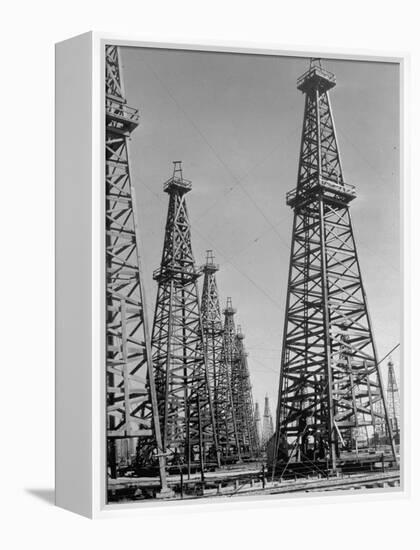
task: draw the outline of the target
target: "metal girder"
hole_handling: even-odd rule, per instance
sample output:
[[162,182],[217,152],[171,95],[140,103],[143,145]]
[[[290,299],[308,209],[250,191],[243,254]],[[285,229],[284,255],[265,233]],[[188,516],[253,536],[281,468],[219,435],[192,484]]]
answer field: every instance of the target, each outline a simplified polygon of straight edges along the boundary
[[107,422],[108,462],[112,477],[116,477],[120,469],[131,465],[158,466],[162,487],[166,489],[165,462],[157,417],[158,413],[151,358],[150,340],[143,287],[135,195],[130,175],[127,139],[139,122],[138,111],[126,105],[123,89],[118,46],[106,46],[105,66],[106,84],[106,134],[105,138],[106,164],[106,294]]
[[274,461],[306,460],[309,454],[320,457],[329,454],[335,469],[337,456],[343,446],[356,449],[361,440],[370,441],[374,434],[376,424],[382,419],[390,433],[390,423],[384,400],[384,392],[353,232],[348,203],[356,197],[354,187],[344,183],[342,168],[328,92],[335,84],[335,78],[320,67],[311,63],[310,69],[298,80],[298,87],[306,94],[297,187],[287,195],[287,202],[294,210],[294,218],[288,284],[277,414]]
[[190,472],[191,466],[199,467],[202,473],[208,463],[220,463],[218,444],[213,409],[199,300],[198,281],[200,274],[195,265],[191,243],[191,230],[185,197],[187,192],[191,189],[191,182],[183,178],[180,161],[175,161],[173,175],[164,185],[164,190],[170,195],[161,265],[153,274],[158,286],[152,338],[153,359],[163,445],[164,449],[172,463],[186,463]]

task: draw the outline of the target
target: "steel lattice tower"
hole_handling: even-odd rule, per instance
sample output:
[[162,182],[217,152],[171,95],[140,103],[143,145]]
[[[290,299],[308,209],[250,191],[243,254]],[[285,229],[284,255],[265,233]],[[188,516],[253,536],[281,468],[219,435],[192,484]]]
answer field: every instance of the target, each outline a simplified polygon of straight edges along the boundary
[[388,412],[389,412],[392,431],[396,443],[399,443],[400,423],[399,419],[400,405],[399,393],[395,373],[394,364],[391,357],[388,362],[388,375],[387,396]]
[[185,197],[192,187],[191,182],[183,178],[181,162],[175,160],[173,175],[164,185],[164,190],[169,196],[169,202],[161,264],[153,275],[158,285],[152,340],[153,358],[163,445],[164,451],[172,455],[172,460],[187,463],[189,472],[192,464],[197,464],[203,474],[206,464],[220,462],[211,395],[206,356],[204,352],[203,328],[200,312],[198,281],[201,272],[196,269],[191,243],[191,230]]
[[269,404],[269,399],[267,395],[265,398],[264,414],[263,417],[262,440],[262,445],[265,446],[272,436],[274,432],[273,427],[273,422]]
[[228,296],[226,306],[223,312],[224,316],[223,342],[224,360],[227,365],[230,375],[232,402],[233,410],[236,426],[238,441],[238,445],[237,452],[239,461],[249,454],[249,435],[244,424],[242,410],[239,406],[239,378],[237,374],[238,370],[239,358],[237,343],[235,320],[236,309],[232,306],[232,299]]
[[258,448],[261,447],[262,441],[262,435],[261,420],[258,401],[255,404],[254,417],[256,429],[257,439],[257,444]]
[[254,407],[247,359],[247,355],[244,344],[244,336],[239,325],[236,332],[233,318],[235,311],[229,298],[225,312],[225,327],[229,340],[233,341],[233,352],[231,372],[232,396],[241,454],[242,458],[246,458],[255,457],[258,453],[258,438],[254,416]]
[[130,175],[127,140],[139,122],[138,110],[128,106],[125,101],[120,66],[118,46],[106,46],[106,257],[106,292],[107,314],[106,331],[107,345],[107,424],[108,462],[112,477],[116,476],[119,468],[128,466],[134,462],[137,452],[141,458],[141,465],[152,465],[152,452],[159,454],[159,469],[163,489],[166,489],[165,462],[162,451],[156,394],[154,385],[149,332],[141,271],[141,254],[139,243],[135,195]]
[[[354,436],[360,428],[368,429],[372,435],[381,414],[375,405],[379,402],[384,403],[384,390],[376,352],[349,211],[349,203],[356,197],[355,188],[344,181],[328,91],[337,84],[334,75],[322,69],[320,60],[311,60],[309,70],[297,81],[297,88],[305,94],[305,109],[302,134],[297,187],[287,194],[287,204],[294,209],[294,217],[283,342],[277,414],[276,420],[275,461],[306,460],[308,439],[315,440],[315,450],[320,457],[325,453],[330,455],[332,468],[336,469],[338,455],[343,448],[351,448]],[[386,406],[383,415],[389,434],[391,428]]]
[[239,376],[239,385],[240,389],[239,396],[239,403],[242,404],[243,409],[243,413],[245,420],[244,424],[248,433],[249,445],[249,450],[251,457],[256,457],[259,453],[257,428],[254,415],[254,406],[251,381],[248,364],[248,354],[246,351],[244,343],[245,336],[239,325],[236,336],[237,342],[238,357],[239,361],[237,365],[240,368],[236,371]]
[[239,445],[232,399],[230,371],[224,348],[224,332],[217,285],[216,276],[219,267],[214,261],[214,256],[211,250],[208,250],[205,264],[202,269],[204,273],[204,278],[201,305],[201,311],[204,335],[204,343],[209,375],[209,379],[215,419],[216,432],[222,460],[238,458]]

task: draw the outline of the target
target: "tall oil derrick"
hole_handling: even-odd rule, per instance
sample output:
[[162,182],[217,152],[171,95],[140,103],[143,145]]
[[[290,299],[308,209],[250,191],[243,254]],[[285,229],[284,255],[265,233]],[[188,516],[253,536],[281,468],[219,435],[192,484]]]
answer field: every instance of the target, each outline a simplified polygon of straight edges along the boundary
[[139,122],[138,110],[126,105],[121,74],[118,47],[106,45],[106,292],[107,314],[106,320],[107,356],[107,433],[108,463],[112,477],[116,477],[121,468],[129,466],[133,463],[138,452],[142,458],[141,466],[150,466],[155,460],[152,454],[157,455],[162,487],[166,491],[165,460],[163,454],[151,357],[150,338],[146,312],[145,297],[143,287],[135,195],[129,168],[128,139]]
[[240,458],[238,437],[233,406],[229,365],[224,351],[224,333],[216,276],[219,267],[214,261],[214,256],[211,250],[208,250],[205,264],[202,269],[204,273],[204,279],[202,292],[201,311],[204,335],[204,347],[207,360],[210,387],[214,413],[216,433],[222,461],[229,461]]
[[252,393],[252,389],[247,359],[248,355],[245,349],[244,342],[245,337],[239,325],[235,337],[236,343],[236,359],[234,362],[232,372],[232,384],[233,404],[238,428],[239,440],[242,450],[242,457],[247,458],[257,457],[259,451],[258,444],[258,439],[254,415],[254,407]]
[[204,338],[199,299],[198,282],[200,271],[196,269],[191,243],[191,230],[185,197],[192,187],[191,182],[183,177],[181,162],[175,160],[173,175],[164,185],[164,190],[169,196],[169,202],[161,266],[152,274],[158,285],[152,340],[153,360],[157,392],[163,447],[171,463],[185,463],[190,473],[191,467],[199,468],[202,474],[207,464],[220,464],[220,458],[212,404],[207,360],[204,350]]
[[399,421],[400,404],[399,393],[395,373],[394,364],[391,357],[388,362],[388,374],[387,397],[388,411],[390,416],[390,420],[392,429],[392,433],[395,441],[395,443],[399,444],[400,438],[400,419]]
[[[354,447],[353,435],[361,428],[373,435],[376,423],[384,419],[388,434],[391,428],[386,406],[379,413],[376,404],[385,403],[383,387],[349,211],[349,204],[356,196],[355,187],[344,181],[328,91],[336,85],[335,76],[322,68],[319,60],[311,60],[309,69],[298,79],[297,88],[305,94],[305,110],[302,134],[297,187],[287,194],[287,203],[294,211],[294,217],[285,318],[276,426],[274,464],[304,461],[310,457],[329,457],[329,463],[335,471],[341,450]],[[392,451],[395,459],[395,448],[392,444]]]
[[265,399],[264,413],[263,417],[262,438],[262,445],[265,446],[272,436],[274,432],[273,427],[273,421],[270,409],[268,396],[266,396]]

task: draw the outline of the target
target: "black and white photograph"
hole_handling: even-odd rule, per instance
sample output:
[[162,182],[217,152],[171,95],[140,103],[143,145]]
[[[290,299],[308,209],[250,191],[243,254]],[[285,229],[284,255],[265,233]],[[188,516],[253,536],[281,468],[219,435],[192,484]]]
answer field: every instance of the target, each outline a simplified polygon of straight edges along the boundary
[[2,451],[1,546],[7,550],[125,550],[251,550],[269,549],[410,550],[416,547],[420,486],[419,468],[420,370],[417,366],[420,296],[420,184],[420,46],[416,3],[355,0],[347,5],[333,0],[282,2],[275,0],[158,1],[114,0],[17,0],[3,6],[2,215],[2,401],[4,432]]
[[105,47],[104,115],[106,352],[106,500],[108,504],[256,497],[269,499],[273,496],[401,490],[400,464],[403,453],[401,380],[404,372],[401,327],[402,295],[400,207],[401,199],[401,86],[400,64],[388,60],[246,53],[118,45],[110,41]]

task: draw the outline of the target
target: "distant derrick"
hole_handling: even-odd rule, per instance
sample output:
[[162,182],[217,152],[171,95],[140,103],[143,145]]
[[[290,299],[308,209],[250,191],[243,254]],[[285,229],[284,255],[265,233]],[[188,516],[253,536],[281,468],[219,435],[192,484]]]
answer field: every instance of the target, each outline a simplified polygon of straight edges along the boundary
[[[387,400],[386,398],[387,409],[392,429],[393,439],[397,445],[400,441],[400,429],[399,412],[400,404],[398,387],[395,374],[394,364],[391,357],[390,357],[387,365],[388,369]],[[375,427],[375,436],[374,438],[375,444],[382,444],[389,443],[389,436],[386,429],[384,403],[381,401],[376,404],[376,410],[380,418]]]
[[395,441],[398,445],[400,442],[400,401],[398,387],[395,374],[394,364],[391,357],[388,362],[388,375],[387,396],[387,400],[388,412],[390,416],[390,420],[391,424],[392,432]]
[[210,379],[205,351],[204,336],[199,301],[198,279],[201,274],[196,268],[191,245],[191,230],[185,197],[192,187],[191,182],[184,179],[180,162],[176,160],[172,177],[164,184],[164,191],[170,196],[161,264],[153,275],[158,284],[152,341],[153,357],[160,421],[164,449],[172,463],[185,463],[189,468],[194,464],[203,471],[209,463],[220,464],[217,436],[211,394]]
[[224,349],[224,331],[216,279],[216,273],[219,269],[218,265],[214,263],[214,257],[212,251],[208,249],[207,253],[206,262],[203,267],[204,277],[201,306],[204,336],[204,347],[207,359],[210,388],[214,411],[216,432],[222,461],[230,461],[230,459],[240,459],[240,451],[232,398],[231,377],[229,361]]
[[232,385],[233,403],[238,430],[239,440],[242,450],[242,456],[247,458],[256,457],[259,451],[258,446],[258,436],[254,416],[254,408],[247,355],[244,344],[244,335],[239,326],[235,338],[235,350],[236,354],[232,370]]
[[257,401],[255,404],[254,417],[256,429],[257,439],[257,444],[259,448],[261,447],[262,443],[262,435],[261,418],[259,408],[259,404]]
[[270,409],[268,396],[266,396],[265,399],[264,413],[263,417],[262,438],[262,446],[265,447],[267,443],[271,438],[274,432],[273,421]]

